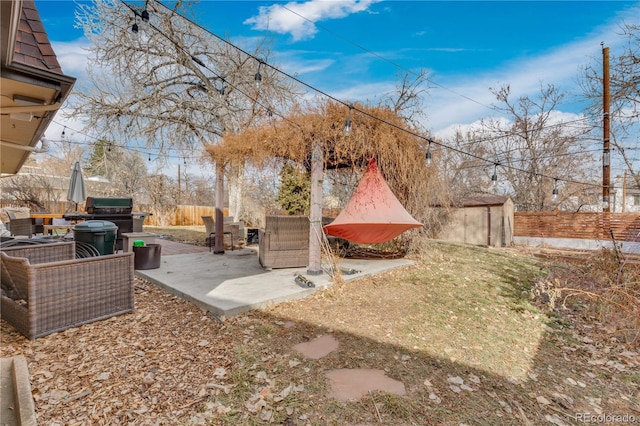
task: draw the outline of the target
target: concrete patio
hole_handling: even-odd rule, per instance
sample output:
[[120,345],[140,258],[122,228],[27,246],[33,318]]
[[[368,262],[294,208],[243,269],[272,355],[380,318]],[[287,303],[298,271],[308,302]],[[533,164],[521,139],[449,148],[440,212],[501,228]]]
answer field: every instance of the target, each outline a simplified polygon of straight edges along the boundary
[[[306,268],[265,270],[259,265],[256,245],[236,250],[226,250],[224,254],[214,254],[205,247],[182,244],[158,238],[156,242],[162,245],[160,267],[156,269],[137,270],[135,275],[152,282],[179,297],[189,301],[219,317],[227,317],[251,310],[264,307],[288,300],[303,298],[331,285],[331,277],[326,273],[316,276],[307,275]],[[341,259],[341,269],[352,269],[359,272],[348,275],[343,273],[343,279],[347,281],[412,264],[410,259]],[[316,286],[309,288],[299,286],[295,281],[295,273],[302,274]]]

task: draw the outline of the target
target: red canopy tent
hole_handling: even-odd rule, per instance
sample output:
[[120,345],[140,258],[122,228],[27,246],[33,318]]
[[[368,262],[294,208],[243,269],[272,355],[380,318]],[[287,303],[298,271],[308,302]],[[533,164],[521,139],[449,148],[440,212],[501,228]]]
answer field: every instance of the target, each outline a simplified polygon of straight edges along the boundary
[[420,227],[423,225],[414,219],[401,204],[388,186],[378,169],[376,159],[371,159],[363,176],[350,200],[334,221],[322,228],[326,234],[342,238],[355,243],[370,244],[386,242],[396,237],[405,231],[414,228]]

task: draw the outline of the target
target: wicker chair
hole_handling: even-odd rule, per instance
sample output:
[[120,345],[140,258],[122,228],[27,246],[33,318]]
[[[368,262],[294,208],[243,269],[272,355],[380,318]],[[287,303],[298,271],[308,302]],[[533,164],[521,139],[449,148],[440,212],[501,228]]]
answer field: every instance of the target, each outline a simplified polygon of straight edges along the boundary
[[78,259],[75,258],[75,241],[64,242],[11,247],[4,249],[0,253],[2,280],[1,317],[24,335],[31,339],[91,322],[134,311],[134,252]]
[[[230,240],[229,244],[232,250],[234,249],[234,240],[239,247],[239,243],[240,227],[236,223],[230,224],[225,223],[223,226],[223,235],[226,236],[228,235]],[[206,241],[210,249],[214,244],[213,238],[215,237],[216,231],[215,225],[215,221],[212,216],[201,216],[205,225],[207,237]],[[223,244],[227,245],[225,240]]]
[[13,236],[27,236],[31,238],[34,232],[34,227],[32,223],[32,218],[12,218],[9,223],[9,230]]
[[309,258],[309,238],[310,226],[308,217],[304,216],[266,216],[265,221],[265,228],[259,230],[259,261],[262,267],[275,269],[278,268],[291,268],[308,266]]

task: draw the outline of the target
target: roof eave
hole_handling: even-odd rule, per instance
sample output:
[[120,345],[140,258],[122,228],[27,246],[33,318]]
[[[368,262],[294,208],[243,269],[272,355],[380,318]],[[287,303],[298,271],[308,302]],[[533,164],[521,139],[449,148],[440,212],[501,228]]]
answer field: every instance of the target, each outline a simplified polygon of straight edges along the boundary
[[[10,1],[0,1],[1,37],[5,42],[1,43],[0,63],[2,78],[44,88],[55,91],[55,98],[51,103],[62,105],[70,93],[77,78],[31,66],[20,62],[16,62],[14,58],[17,36],[23,5],[23,0],[12,0]],[[42,119],[35,131],[27,138],[25,148],[36,146],[53,119],[59,108],[47,110],[43,115]],[[32,150],[26,148],[24,153],[14,167],[11,167],[11,172],[17,173],[27,160]]]

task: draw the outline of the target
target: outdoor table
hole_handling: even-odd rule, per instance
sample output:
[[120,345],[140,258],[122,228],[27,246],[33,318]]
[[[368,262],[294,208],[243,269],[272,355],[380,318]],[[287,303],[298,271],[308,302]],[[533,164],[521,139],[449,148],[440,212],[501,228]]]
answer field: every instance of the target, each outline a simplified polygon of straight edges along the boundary
[[63,214],[47,213],[31,213],[30,217],[33,219],[43,219],[43,225],[52,225],[53,218],[54,219],[59,219],[63,218]]
[[[44,230],[44,234],[50,235],[54,235],[54,231],[60,230],[64,230],[66,233],[70,232],[73,225],[69,224],[65,224],[67,225],[43,225]],[[57,235],[57,231],[55,234]]]

